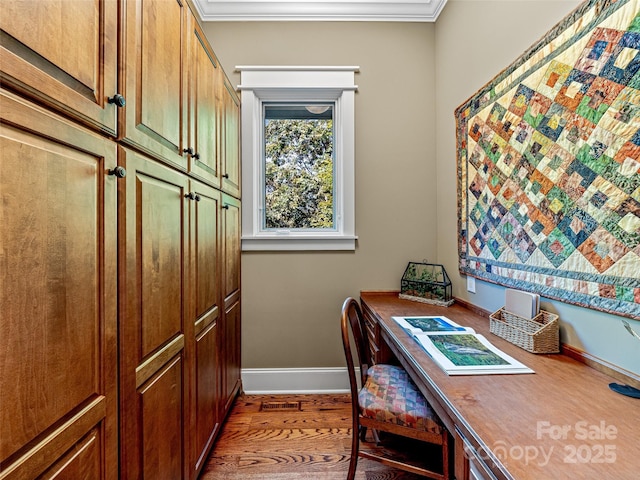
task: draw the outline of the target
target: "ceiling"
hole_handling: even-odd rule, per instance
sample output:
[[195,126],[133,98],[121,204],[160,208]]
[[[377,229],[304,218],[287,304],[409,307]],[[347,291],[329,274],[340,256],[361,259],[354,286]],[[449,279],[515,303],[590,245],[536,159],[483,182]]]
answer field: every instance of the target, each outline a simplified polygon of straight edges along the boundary
[[434,22],[448,0],[193,0],[202,21],[386,21],[409,22]]

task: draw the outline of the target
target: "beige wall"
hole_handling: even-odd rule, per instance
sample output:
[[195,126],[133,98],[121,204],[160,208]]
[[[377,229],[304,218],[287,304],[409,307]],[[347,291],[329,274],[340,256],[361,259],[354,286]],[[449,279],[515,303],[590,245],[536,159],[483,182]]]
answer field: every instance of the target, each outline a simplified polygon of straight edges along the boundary
[[360,289],[396,289],[408,260],[436,259],[436,217],[434,61],[434,24],[381,23],[251,22],[207,24],[204,29],[233,85],[239,85],[240,78],[233,68],[237,65],[357,65],[361,70],[356,76],[356,232],[359,238],[356,252],[322,253],[245,253],[242,257],[243,368],[342,367],[344,359],[339,333],[339,311],[345,296],[358,296]]
[[[579,4],[578,0],[449,0],[436,24],[375,23],[219,23],[205,25],[206,33],[234,85],[239,84],[239,75],[233,71],[236,65],[360,65],[361,71],[355,76],[359,88],[356,98],[356,231],[359,237],[356,253],[244,253],[243,258],[243,368],[342,367],[343,355],[338,332],[339,306],[346,295],[357,295],[360,289],[397,289],[406,262],[425,259],[444,264],[454,284],[454,294],[491,311],[502,306],[503,288],[477,281],[477,294],[466,293],[466,281],[457,271],[457,231],[454,109],[515,59]],[[621,325],[619,317],[548,301],[542,306],[560,314],[563,340],[630,371],[639,373],[640,350]]]

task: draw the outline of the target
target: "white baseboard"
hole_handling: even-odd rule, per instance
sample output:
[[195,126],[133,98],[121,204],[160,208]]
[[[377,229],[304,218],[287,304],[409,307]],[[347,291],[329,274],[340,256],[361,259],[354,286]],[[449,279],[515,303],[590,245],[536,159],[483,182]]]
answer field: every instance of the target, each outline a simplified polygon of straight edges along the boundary
[[349,382],[346,368],[337,367],[335,368],[320,368],[258,369],[242,369],[241,373],[244,393],[249,394],[322,394],[349,393]]

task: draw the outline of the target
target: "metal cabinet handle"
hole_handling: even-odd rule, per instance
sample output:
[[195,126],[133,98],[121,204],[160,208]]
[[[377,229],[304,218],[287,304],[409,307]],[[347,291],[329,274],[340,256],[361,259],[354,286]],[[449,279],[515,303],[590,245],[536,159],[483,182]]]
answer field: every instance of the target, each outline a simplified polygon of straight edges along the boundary
[[185,193],[184,197],[190,200],[194,200],[198,202],[201,200],[201,197],[197,194],[193,192],[190,192],[186,194]]
[[125,98],[120,94],[115,94],[114,96],[110,97],[107,98],[109,104],[114,104],[118,107],[120,108],[125,106],[126,102]]
[[118,178],[125,178],[126,176],[126,169],[121,166],[117,166],[113,169],[108,171],[108,174],[111,175],[115,176]]

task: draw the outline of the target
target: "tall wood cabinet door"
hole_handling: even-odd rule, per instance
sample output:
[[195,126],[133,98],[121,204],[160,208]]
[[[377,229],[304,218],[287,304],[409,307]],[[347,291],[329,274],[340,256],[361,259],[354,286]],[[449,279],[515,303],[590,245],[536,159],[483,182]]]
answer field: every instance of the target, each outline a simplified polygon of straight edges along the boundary
[[241,310],[239,297],[226,309],[220,332],[224,343],[222,365],[222,387],[223,391],[221,400],[222,414],[223,417],[228,414],[232,407],[235,396],[241,389],[241,318],[240,314]]
[[222,374],[223,398],[224,403],[223,412],[228,412],[233,398],[240,388],[241,384],[241,367],[240,278],[240,243],[241,205],[239,200],[223,193],[222,197],[223,259],[223,271],[224,313],[222,321],[221,335],[223,344]]
[[0,248],[0,479],[47,478],[116,479],[118,458],[116,250],[117,207],[116,202],[117,178],[108,173],[117,165],[115,144],[4,91],[0,92]]
[[190,14],[189,29],[190,33],[189,44],[190,57],[189,72],[190,77],[189,112],[189,128],[190,134],[189,147],[189,171],[193,175],[216,187],[220,187],[220,179],[218,146],[219,140],[216,91],[222,81],[222,74],[216,58],[208,45],[206,38],[194,16]]
[[185,434],[188,421],[189,364],[185,351],[185,340],[193,336],[192,325],[186,319],[188,312],[188,216],[188,177],[139,154],[119,147],[119,163],[127,169],[126,182],[120,184],[119,260],[121,276],[119,286],[120,312],[120,353],[121,459],[121,479],[158,480],[187,478],[189,469],[184,459],[189,439]]
[[4,87],[13,89],[23,94],[109,135],[116,135],[117,107],[107,101],[117,93],[117,46],[118,2],[114,0],[95,0],[77,1],[59,0],[13,1],[3,0],[0,9],[0,63],[2,70],[0,78]]
[[187,4],[181,0],[125,0],[126,30],[122,40],[124,56],[124,93],[126,101],[124,121],[119,136],[124,143],[133,146],[156,158],[172,163],[186,171],[187,159],[183,150],[187,149],[186,89],[185,30]]
[[219,221],[220,215],[220,193],[212,188],[201,183],[192,181],[190,185],[191,200],[190,205],[190,221],[192,296],[192,318],[194,322],[194,345],[192,349],[195,357],[193,373],[191,433],[193,441],[193,457],[192,464],[196,477],[202,468],[218,431],[220,419],[219,414],[220,406],[219,353],[218,346],[221,292],[220,235]]
[[241,176],[240,137],[240,102],[229,82],[225,80],[224,87],[222,90],[222,94],[224,109],[223,128],[222,165],[222,188],[226,193],[239,198],[241,193],[240,180]]

